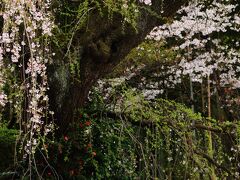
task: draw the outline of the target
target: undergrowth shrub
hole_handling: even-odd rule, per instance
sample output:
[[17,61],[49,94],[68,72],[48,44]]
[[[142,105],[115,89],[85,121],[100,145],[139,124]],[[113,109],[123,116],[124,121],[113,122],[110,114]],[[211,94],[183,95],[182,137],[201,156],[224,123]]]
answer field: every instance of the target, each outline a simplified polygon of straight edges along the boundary
[[[218,177],[236,177],[238,154],[233,155],[221,145],[223,140],[221,136],[236,130],[236,126],[232,124],[227,126],[223,124],[218,124],[214,119],[207,119],[198,114],[194,114],[191,110],[180,104],[173,101],[169,101],[162,99],[157,99],[151,102],[147,102],[133,93],[131,97],[137,101],[130,101],[137,103],[125,107],[124,111],[112,111],[102,108],[98,109],[96,105],[83,111],[79,112],[78,119],[59,140],[46,146],[48,153],[49,161],[55,170],[43,163],[42,165],[45,176],[50,179],[54,177],[56,173],[64,178],[81,179],[142,179],[157,178],[164,179],[168,178],[189,179],[197,179],[201,178],[208,179],[213,167]],[[209,154],[209,138],[211,138],[213,145],[213,158]],[[209,137],[208,127],[212,132],[212,136]],[[236,142],[232,147],[238,147]]]
[[14,150],[16,139],[18,132],[17,130],[9,129],[8,129],[4,126],[2,127],[0,127],[0,172],[2,172],[6,170],[11,166],[13,166],[14,156]]

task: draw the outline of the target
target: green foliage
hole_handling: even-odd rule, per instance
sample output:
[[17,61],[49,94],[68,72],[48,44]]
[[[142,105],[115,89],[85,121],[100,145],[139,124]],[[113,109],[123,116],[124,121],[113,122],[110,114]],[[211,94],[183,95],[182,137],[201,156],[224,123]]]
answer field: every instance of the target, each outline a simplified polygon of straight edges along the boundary
[[14,150],[16,139],[18,132],[17,130],[8,129],[4,126],[2,127],[0,127],[0,172],[2,172],[6,170],[9,166],[13,166],[14,152]]
[[[214,170],[217,177],[238,177],[236,163],[239,158],[237,154],[232,155],[232,151],[238,152],[239,142],[238,143],[239,132],[237,123],[227,122],[229,123],[222,123],[210,118],[205,118],[198,114],[192,112],[192,110],[181,104],[171,101],[163,99],[156,99],[152,101],[146,100],[135,90],[131,90],[125,87],[113,90],[114,94],[109,97],[115,97],[116,102],[121,92],[121,105],[108,107],[103,108],[108,100],[101,99],[98,94],[98,100],[104,104],[100,105],[104,119],[101,124],[110,120],[116,125],[120,122],[122,125],[121,137],[129,136],[128,141],[134,144],[132,151],[136,158],[133,162],[137,163],[135,171],[138,176],[144,179],[149,178],[158,178],[163,179],[170,178],[187,179],[209,179]],[[104,113],[106,110],[115,112],[116,116],[109,116]],[[113,127],[107,131],[104,128],[103,132],[112,132]],[[231,141],[231,143],[225,146],[227,141]],[[97,110],[95,104],[94,109]],[[101,141],[102,144],[107,143]],[[97,135],[92,137],[99,137]],[[236,139],[233,141],[229,139]],[[230,138],[229,134],[232,134]]]
[[[94,179],[117,178],[129,179],[130,178],[136,177],[135,170],[135,158],[133,142],[129,140],[129,136],[125,135],[127,131],[131,131],[131,129],[123,129],[121,122],[115,122],[110,119],[103,118],[99,119],[97,118],[96,114],[89,115],[86,113],[81,113],[79,116],[79,121],[71,126],[69,133],[66,134],[56,143],[48,145],[50,159],[53,165],[53,161],[62,177],[68,178],[71,177],[76,178],[85,177],[87,178],[91,176]],[[46,176],[51,176],[54,174],[49,168],[46,172]]]
[[[231,139],[239,140],[239,124],[231,122],[220,123],[213,119],[207,119],[198,114],[192,112],[192,110],[181,104],[163,99],[158,99],[150,101],[146,100],[135,90],[130,90],[126,86],[122,88],[116,87],[114,92],[111,97],[119,103],[118,107],[114,106],[106,106],[106,102],[99,94],[95,93],[95,97],[88,108],[79,112],[75,123],[71,124],[67,132],[62,135],[59,140],[54,141],[44,142],[44,146],[47,151],[48,163],[41,157],[36,157],[37,170],[43,174],[45,179],[52,179],[57,175],[65,179],[143,179],[208,179],[213,169],[216,173],[217,177],[236,177],[238,162],[238,157],[237,153],[233,155],[232,150],[238,152],[239,141],[233,142],[228,148],[224,146],[224,141],[229,141],[229,134]],[[118,102],[119,94],[121,94],[122,104]],[[211,151],[208,147],[210,141],[213,145]],[[212,133],[210,137],[209,132]]]
[[153,67],[151,66],[157,67],[160,65],[165,65],[165,64],[169,66],[175,62],[179,59],[177,55],[179,55],[179,51],[174,51],[168,47],[164,43],[152,41],[150,40],[146,40],[136,48],[133,49],[128,55],[114,70],[114,72],[112,72],[110,76],[113,77],[117,77],[123,74],[126,69],[127,68],[132,67],[136,67],[136,68],[142,65],[146,65],[145,69],[147,69],[147,67]]

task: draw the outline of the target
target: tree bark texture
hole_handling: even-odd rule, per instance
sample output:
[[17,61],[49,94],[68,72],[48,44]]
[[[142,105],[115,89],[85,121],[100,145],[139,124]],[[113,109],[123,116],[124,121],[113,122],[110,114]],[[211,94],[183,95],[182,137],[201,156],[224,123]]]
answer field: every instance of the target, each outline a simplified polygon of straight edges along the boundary
[[[54,62],[49,67],[49,79],[50,91],[49,89],[50,105],[51,109],[55,112],[55,121],[60,127],[61,131],[65,131],[68,124],[76,119],[76,110],[84,106],[86,102],[89,92],[98,79],[103,77],[113,70],[113,69],[132,49],[140,44],[144,40],[146,36],[154,27],[164,23],[164,18],[171,18],[182,5],[186,4],[189,0],[178,0],[170,1],[152,0],[151,12],[155,12],[155,14],[159,14],[162,18],[154,16],[146,9],[147,5],[140,4],[140,15],[137,22],[137,31],[128,24],[124,28],[122,27],[123,17],[118,13],[113,14],[112,20],[103,17],[96,11],[90,12],[88,16],[87,30],[75,32],[72,38],[71,46],[79,50],[80,78],[70,74],[67,63],[72,59],[64,57],[64,50],[60,50],[56,48],[56,56]],[[163,14],[159,13],[163,10]]]

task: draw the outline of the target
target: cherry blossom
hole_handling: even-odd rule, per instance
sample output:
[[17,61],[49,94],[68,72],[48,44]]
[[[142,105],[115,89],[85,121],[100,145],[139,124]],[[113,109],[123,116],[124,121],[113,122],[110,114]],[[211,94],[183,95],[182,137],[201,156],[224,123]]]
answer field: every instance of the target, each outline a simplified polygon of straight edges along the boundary
[[142,3],[145,3],[147,5],[152,5],[152,4],[151,0],[138,0]]
[[[221,76],[221,86],[231,85],[234,89],[239,87],[237,72],[239,68],[235,64],[239,63],[240,52],[234,47],[238,48],[239,41],[236,39],[236,46],[231,48],[222,45],[222,40],[215,37],[211,37],[213,33],[224,33],[230,30],[238,32],[240,28],[239,17],[239,13],[235,12],[235,10],[238,4],[226,4],[215,1],[210,5],[206,9],[204,3],[193,3],[188,6],[181,9],[178,12],[181,17],[180,20],[174,20],[171,24],[167,24],[154,28],[147,38],[153,39],[157,41],[166,41],[170,38],[174,38],[181,43],[172,48],[182,54],[183,54],[182,59],[178,64],[170,68],[169,74],[176,72],[174,76],[175,82],[181,82],[181,75],[187,75],[191,76],[193,81],[201,82],[203,78],[212,74],[216,70],[224,72]],[[211,45],[211,49],[207,48]],[[237,67],[237,71],[233,68]]]
[[[36,138],[44,128],[45,129],[44,134],[48,134],[52,126],[43,121],[48,112],[48,97],[46,93],[48,87],[46,69],[47,71],[47,64],[51,58],[50,51],[48,47],[49,42],[47,41],[47,37],[52,35],[52,30],[54,27],[54,23],[50,7],[51,1],[49,0],[43,0],[39,6],[39,0],[13,0],[11,1],[3,1],[3,7],[1,16],[3,17],[3,30],[0,36],[0,69],[1,67],[0,76],[0,105],[5,105],[7,98],[3,91],[4,82],[4,78],[6,78],[2,69],[7,68],[3,66],[3,61],[15,68],[16,66],[25,71],[24,80],[19,83],[19,89],[26,91],[27,97],[27,107],[24,107],[27,111],[26,119],[20,119],[26,121],[25,134],[23,139],[26,145],[24,148],[26,153],[25,158],[27,154],[30,156],[34,155],[36,148],[39,143],[39,138]],[[25,52],[29,53],[29,59],[23,56]],[[24,27],[24,31],[20,31],[20,27]],[[39,41],[40,36],[44,41]]]

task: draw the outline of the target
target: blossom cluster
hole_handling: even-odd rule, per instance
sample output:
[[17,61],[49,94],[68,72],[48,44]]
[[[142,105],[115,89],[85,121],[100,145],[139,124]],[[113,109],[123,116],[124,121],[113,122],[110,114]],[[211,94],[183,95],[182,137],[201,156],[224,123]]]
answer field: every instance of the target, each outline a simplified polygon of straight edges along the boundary
[[[172,48],[178,55],[176,58],[176,62],[171,65],[162,65],[160,71],[150,74],[151,78],[142,77],[140,82],[137,84],[137,88],[141,90],[146,99],[153,99],[159,95],[164,93],[165,89],[163,88],[174,88],[177,84],[181,83],[184,77],[191,77],[191,81],[197,83],[202,83],[202,80],[207,77],[213,77],[212,75],[217,72],[220,72],[218,82],[213,79],[215,78],[210,78],[210,82],[213,84],[219,83],[220,87],[230,87],[234,89],[240,88],[240,83],[239,78],[240,74],[239,59],[240,61],[239,44],[239,39],[231,37],[232,41],[228,44],[224,43],[222,36],[217,36],[216,33],[226,34],[228,37],[229,31],[239,33],[240,25],[240,15],[238,11],[236,11],[239,5],[238,4],[222,3],[214,1],[210,6],[205,7],[204,3],[194,3],[181,9],[178,13],[178,17],[171,24],[167,24],[154,28],[147,38],[153,39],[163,44],[164,40],[167,45],[169,39],[174,39],[174,47]],[[105,80],[100,82],[99,87],[101,92],[106,95],[103,97],[108,100],[112,88],[106,85],[107,81]],[[112,79],[113,84],[120,84],[118,82],[124,83],[136,75],[134,67],[128,74],[133,74],[129,79],[128,75],[116,79]],[[145,54],[145,49],[138,48],[138,52],[143,51]]]
[[203,1],[202,4],[198,2],[190,4],[190,5],[179,10],[178,13],[181,18],[180,20],[176,19],[170,24],[165,24],[161,26],[155,27],[149,35],[148,38],[157,40],[165,40],[169,37],[174,37],[183,39],[187,42],[183,42],[187,45],[181,47],[183,49],[189,44],[191,39],[195,41],[191,43],[197,45],[200,43],[199,42],[195,35],[200,33],[204,36],[208,35],[214,32],[221,32],[219,31],[225,32],[229,29],[239,32],[240,20],[239,14],[235,13],[236,8],[238,4],[232,5],[234,4],[225,4],[214,1],[211,5],[206,8]]
[[201,82],[203,78],[211,75],[217,70],[221,72],[220,79],[220,85],[224,87],[225,86],[230,85],[234,88],[240,88],[239,75],[239,68],[237,65],[240,59],[239,46],[239,40],[232,38],[231,46],[225,45],[222,38],[213,34],[216,33],[226,33],[229,31],[238,33],[240,30],[240,14],[236,10],[239,4],[222,3],[214,1],[211,6],[205,7],[204,3],[193,3],[188,6],[183,8],[178,12],[180,17],[172,22],[171,24],[167,24],[154,28],[147,38],[153,39],[157,41],[166,41],[170,38],[174,38],[176,42],[174,49],[180,54],[181,52],[181,61],[177,64],[171,67],[167,74],[174,74],[170,80],[175,84],[181,82],[181,77],[187,75],[191,77],[194,82]]
[[[41,1],[37,0],[14,0],[10,1],[3,1],[3,10],[1,15],[3,19],[3,28],[2,33],[0,36],[0,62],[3,67],[3,61],[10,66],[18,67],[18,70],[24,72],[24,79],[20,84],[25,90],[27,95],[26,104],[27,114],[26,119],[24,119],[26,126],[26,143],[25,150],[27,154],[33,154],[38,143],[37,137],[42,129],[44,128],[43,124],[46,123],[43,121],[48,111],[48,97],[46,93],[48,89],[46,69],[47,69],[47,64],[51,57],[49,47],[48,37],[52,35],[52,30],[54,25],[50,8],[51,0],[45,0]],[[6,95],[0,94],[0,104],[3,104]],[[46,126],[45,130],[48,131],[50,126]]]

